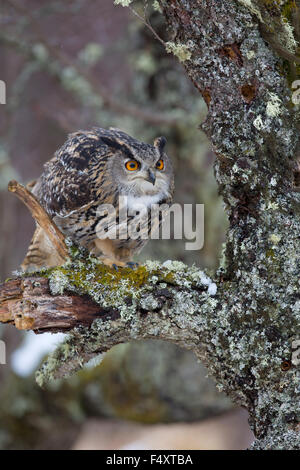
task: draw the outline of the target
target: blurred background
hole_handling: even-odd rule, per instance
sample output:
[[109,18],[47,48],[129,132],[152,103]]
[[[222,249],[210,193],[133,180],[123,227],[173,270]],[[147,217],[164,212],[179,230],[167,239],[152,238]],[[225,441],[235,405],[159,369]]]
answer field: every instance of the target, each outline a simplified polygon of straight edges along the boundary
[[[145,16],[160,38],[167,40],[167,32],[156,2],[135,2],[134,7],[140,18],[129,9],[114,5],[112,0],[50,0],[43,2],[36,0],[2,0],[0,8],[0,79],[6,83],[6,104],[0,104],[0,278],[2,282],[19,268],[34,230],[34,223],[25,207],[12,195],[7,192],[7,182],[13,178],[25,184],[39,176],[44,164],[63,143],[70,132],[93,127],[118,127],[140,140],[152,143],[155,137],[163,135],[168,139],[167,151],[172,157],[175,169],[175,202],[205,204],[205,243],[201,251],[185,251],[183,240],[152,240],[140,255],[139,262],[148,259],[176,259],[212,270],[218,265],[226,230],[226,219],[213,174],[213,156],[205,135],[197,128],[205,120],[206,104],[186,76],[182,66],[163,46],[143,20]],[[219,392],[193,354],[166,343],[150,341],[116,346],[108,353],[100,365],[92,364],[69,379],[55,382],[42,391],[34,382],[34,371],[46,353],[54,348],[64,335],[23,333],[8,326],[0,326],[0,339],[6,343],[6,365],[0,365],[0,449],[143,449],[235,449],[248,447],[253,438],[248,426],[246,412],[237,408]]]

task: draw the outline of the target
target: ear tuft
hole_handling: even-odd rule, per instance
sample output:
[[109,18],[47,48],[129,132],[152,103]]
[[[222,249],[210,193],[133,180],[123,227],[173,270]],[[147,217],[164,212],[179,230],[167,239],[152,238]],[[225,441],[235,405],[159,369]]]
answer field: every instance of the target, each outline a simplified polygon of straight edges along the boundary
[[115,127],[110,126],[109,129],[111,131],[123,132],[121,133],[125,132],[120,129]]
[[165,146],[167,142],[166,138],[163,136],[159,136],[161,137],[157,137],[154,141],[154,146],[159,149],[159,151],[161,154],[164,150]]

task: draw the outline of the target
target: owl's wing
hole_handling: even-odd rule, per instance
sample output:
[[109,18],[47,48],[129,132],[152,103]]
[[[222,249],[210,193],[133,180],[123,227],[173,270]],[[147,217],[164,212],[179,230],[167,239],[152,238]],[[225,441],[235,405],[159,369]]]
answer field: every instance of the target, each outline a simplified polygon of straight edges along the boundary
[[71,213],[84,209],[87,205],[93,203],[93,196],[90,181],[86,173],[70,169],[67,172],[63,167],[59,168],[56,167],[54,172],[50,165],[47,165],[51,168],[46,168],[46,170],[38,180],[32,190],[44,208],[51,217],[57,216],[64,217]]

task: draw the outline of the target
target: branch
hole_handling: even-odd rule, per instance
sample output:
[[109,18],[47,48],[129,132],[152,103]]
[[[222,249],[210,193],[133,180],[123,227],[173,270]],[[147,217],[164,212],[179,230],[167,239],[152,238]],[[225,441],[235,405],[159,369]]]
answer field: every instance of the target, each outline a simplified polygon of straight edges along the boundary
[[53,298],[50,292],[48,280],[42,277],[37,276],[11,280],[0,286],[0,322],[13,324],[17,329],[24,330],[32,330],[37,333],[48,332],[65,332],[74,328],[80,325],[90,326],[97,316],[104,318],[113,312],[106,309],[102,309],[93,301],[87,297],[81,297],[76,295],[66,294]]
[[188,267],[179,262],[166,262],[162,265],[156,262],[149,262],[134,270],[125,268],[117,272],[94,259],[83,260],[80,257],[72,263],[43,272],[43,278],[39,273],[23,278],[10,280],[0,286],[0,322],[13,324],[20,329],[30,329],[38,333],[48,331],[52,332],[72,330],[70,338],[52,354],[52,359],[45,364],[38,375],[40,384],[78,370],[84,362],[119,343],[150,338],[168,340],[193,351],[206,363],[204,343],[210,342],[210,322],[217,324],[220,305],[221,291],[215,297],[216,287],[215,283],[196,267]]
[[145,10],[145,15],[143,18],[136,10],[129,6],[130,11],[149,29],[153,35],[163,46],[165,49],[166,44],[163,40],[157,33],[151,25],[149,21],[146,17],[146,12]]
[[54,222],[49,216],[40,204],[34,195],[27,189],[16,181],[10,181],[8,185],[8,190],[16,195],[27,207],[30,211],[32,216],[35,220],[38,225],[44,230],[56,251],[57,251],[62,260],[67,260],[69,256],[68,250],[65,243],[64,237]]

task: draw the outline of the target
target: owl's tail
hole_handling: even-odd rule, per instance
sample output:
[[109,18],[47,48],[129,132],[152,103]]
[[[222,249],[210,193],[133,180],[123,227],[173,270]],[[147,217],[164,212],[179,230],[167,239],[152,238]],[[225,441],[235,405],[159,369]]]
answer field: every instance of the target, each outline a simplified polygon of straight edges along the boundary
[[25,258],[21,266],[22,270],[26,272],[34,271],[39,269],[43,267],[52,267],[63,264],[64,261],[59,255],[51,243],[44,230],[37,226],[30,244]]

